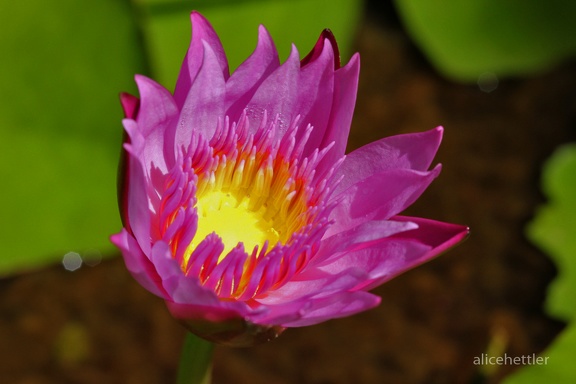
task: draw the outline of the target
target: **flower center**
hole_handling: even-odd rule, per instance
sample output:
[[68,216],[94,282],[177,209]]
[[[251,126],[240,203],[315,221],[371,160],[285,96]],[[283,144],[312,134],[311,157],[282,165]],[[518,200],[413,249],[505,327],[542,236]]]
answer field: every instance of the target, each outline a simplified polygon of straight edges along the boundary
[[203,241],[213,233],[221,239],[224,248],[217,258],[217,263],[222,262],[227,255],[241,243],[246,254],[251,255],[258,246],[257,257],[264,255],[278,244],[284,245],[290,242],[292,235],[299,231],[309,220],[309,197],[308,180],[300,174],[297,160],[291,155],[271,146],[272,135],[264,135],[259,139],[254,136],[242,137],[233,128],[229,133],[221,135],[227,140],[213,140],[210,147],[204,147],[202,154],[195,159],[211,159],[204,163],[190,164],[198,176],[195,203],[197,222],[196,232],[183,254],[183,269],[195,258],[194,253]]
[[[254,211],[249,208],[250,199],[246,197],[239,199],[231,192],[213,191],[200,197],[196,204],[198,215],[198,227],[195,238],[201,240],[213,232],[217,233],[223,241],[225,248],[220,256],[219,261],[240,242],[244,244],[245,251],[250,252],[257,246],[261,247],[266,241],[272,246],[279,241],[280,236],[269,221],[264,218],[267,209],[262,205],[259,210]],[[192,244],[193,248],[197,244]]]
[[325,186],[331,182],[332,169],[323,171],[318,165],[330,146],[303,157],[302,152],[312,129],[311,125],[298,136],[298,126],[294,123],[279,141],[275,135],[275,122],[267,125],[264,121],[255,133],[248,133],[247,119],[242,118],[238,124],[220,126],[209,142],[201,136],[195,137],[167,179],[158,209],[158,222],[159,236],[170,245],[172,254],[185,274],[197,277],[205,288],[212,290],[222,299],[248,301],[282,285],[303,268],[316,251],[330,221],[328,215],[333,206],[326,204],[331,189]]

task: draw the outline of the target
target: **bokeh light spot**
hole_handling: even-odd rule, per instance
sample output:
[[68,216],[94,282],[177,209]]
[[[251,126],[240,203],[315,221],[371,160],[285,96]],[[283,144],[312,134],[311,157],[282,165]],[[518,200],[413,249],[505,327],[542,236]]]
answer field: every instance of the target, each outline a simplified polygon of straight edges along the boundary
[[68,252],[63,256],[62,260],[62,264],[66,270],[71,271],[75,271],[81,267],[82,263],[82,259],[79,253],[75,252]]
[[484,92],[489,93],[497,89],[499,82],[498,78],[495,73],[491,72],[485,72],[481,74],[480,75],[478,79],[477,84],[480,90]]

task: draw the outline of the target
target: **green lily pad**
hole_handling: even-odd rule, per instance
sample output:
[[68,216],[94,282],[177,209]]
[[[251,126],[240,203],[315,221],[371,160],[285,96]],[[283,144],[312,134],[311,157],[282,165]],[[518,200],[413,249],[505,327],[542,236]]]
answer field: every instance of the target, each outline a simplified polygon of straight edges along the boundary
[[576,380],[576,370],[574,367],[574,358],[576,351],[576,326],[570,326],[561,333],[561,334],[545,352],[540,355],[544,361],[539,366],[538,364],[525,367],[516,372],[511,376],[504,380],[504,384],[526,384],[557,383],[574,383]]
[[558,268],[558,275],[549,288],[549,294],[547,300],[547,311],[552,315],[568,321],[576,318],[576,255],[576,237],[573,232],[576,227],[576,145],[569,145],[558,150],[545,166],[543,177],[543,189],[549,200],[546,205],[540,208],[535,219],[528,227],[528,234],[532,241],[552,257]]
[[61,259],[65,253],[72,251],[80,253],[108,253],[113,251],[107,237],[120,229],[116,200],[116,171],[122,133],[118,92],[125,90],[134,90],[133,74],[142,70],[143,59],[134,21],[128,1],[104,0],[88,3],[69,0],[54,2],[31,0],[24,2],[7,2],[0,13],[0,50],[3,56],[0,74],[0,179],[2,183],[2,211],[0,222],[1,244],[0,275],[27,268],[32,268]]
[[568,0],[526,1],[481,0],[452,1],[448,0],[396,0],[396,5],[407,28],[416,42],[440,72],[453,79],[464,81],[476,81],[482,73],[494,73],[499,77],[524,75],[548,68],[565,58],[576,56],[576,22],[576,2]]
[[547,312],[570,323],[567,327],[541,355],[548,358],[548,363],[544,365],[536,365],[524,368],[506,380],[506,384],[554,382],[563,383],[576,382],[576,367],[573,362],[576,351],[576,309],[574,305],[576,301],[576,237],[573,232],[576,227],[576,143],[560,148],[548,162],[545,167],[543,177],[543,188],[549,200],[547,204],[541,208],[528,228],[528,234],[532,241],[551,256],[558,268],[558,275],[549,288],[547,303]]

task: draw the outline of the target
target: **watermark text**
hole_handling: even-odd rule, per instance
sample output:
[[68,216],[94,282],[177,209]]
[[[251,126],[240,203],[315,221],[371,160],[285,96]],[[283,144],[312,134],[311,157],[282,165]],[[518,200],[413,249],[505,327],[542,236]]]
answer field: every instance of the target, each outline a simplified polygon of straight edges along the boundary
[[476,365],[547,365],[549,357],[547,356],[537,356],[536,354],[528,355],[514,356],[510,356],[506,354],[499,356],[491,356],[485,353],[483,353],[479,356],[474,357],[473,364]]

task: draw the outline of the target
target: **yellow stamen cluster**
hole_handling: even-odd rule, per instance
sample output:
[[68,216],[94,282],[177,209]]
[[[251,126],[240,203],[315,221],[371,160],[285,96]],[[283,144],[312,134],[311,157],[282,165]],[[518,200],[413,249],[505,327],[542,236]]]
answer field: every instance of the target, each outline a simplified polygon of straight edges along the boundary
[[281,156],[275,156],[267,152],[257,152],[253,146],[250,151],[236,150],[230,158],[222,154],[217,160],[217,165],[203,175],[199,175],[196,194],[197,200],[198,228],[193,240],[186,250],[184,260],[186,264],[192,252],[205,237],[213,232],[222,238],[225,247],[218,261],[223,259],[229,251],[242,242],[247,253],[251,253],[256,245],[260,250],[266,241],[269,245],[269,249],[277,243],[285,244],[306,222],[307,203],[305,194],[306,190],[304,182],[294,177],[296,165]]

